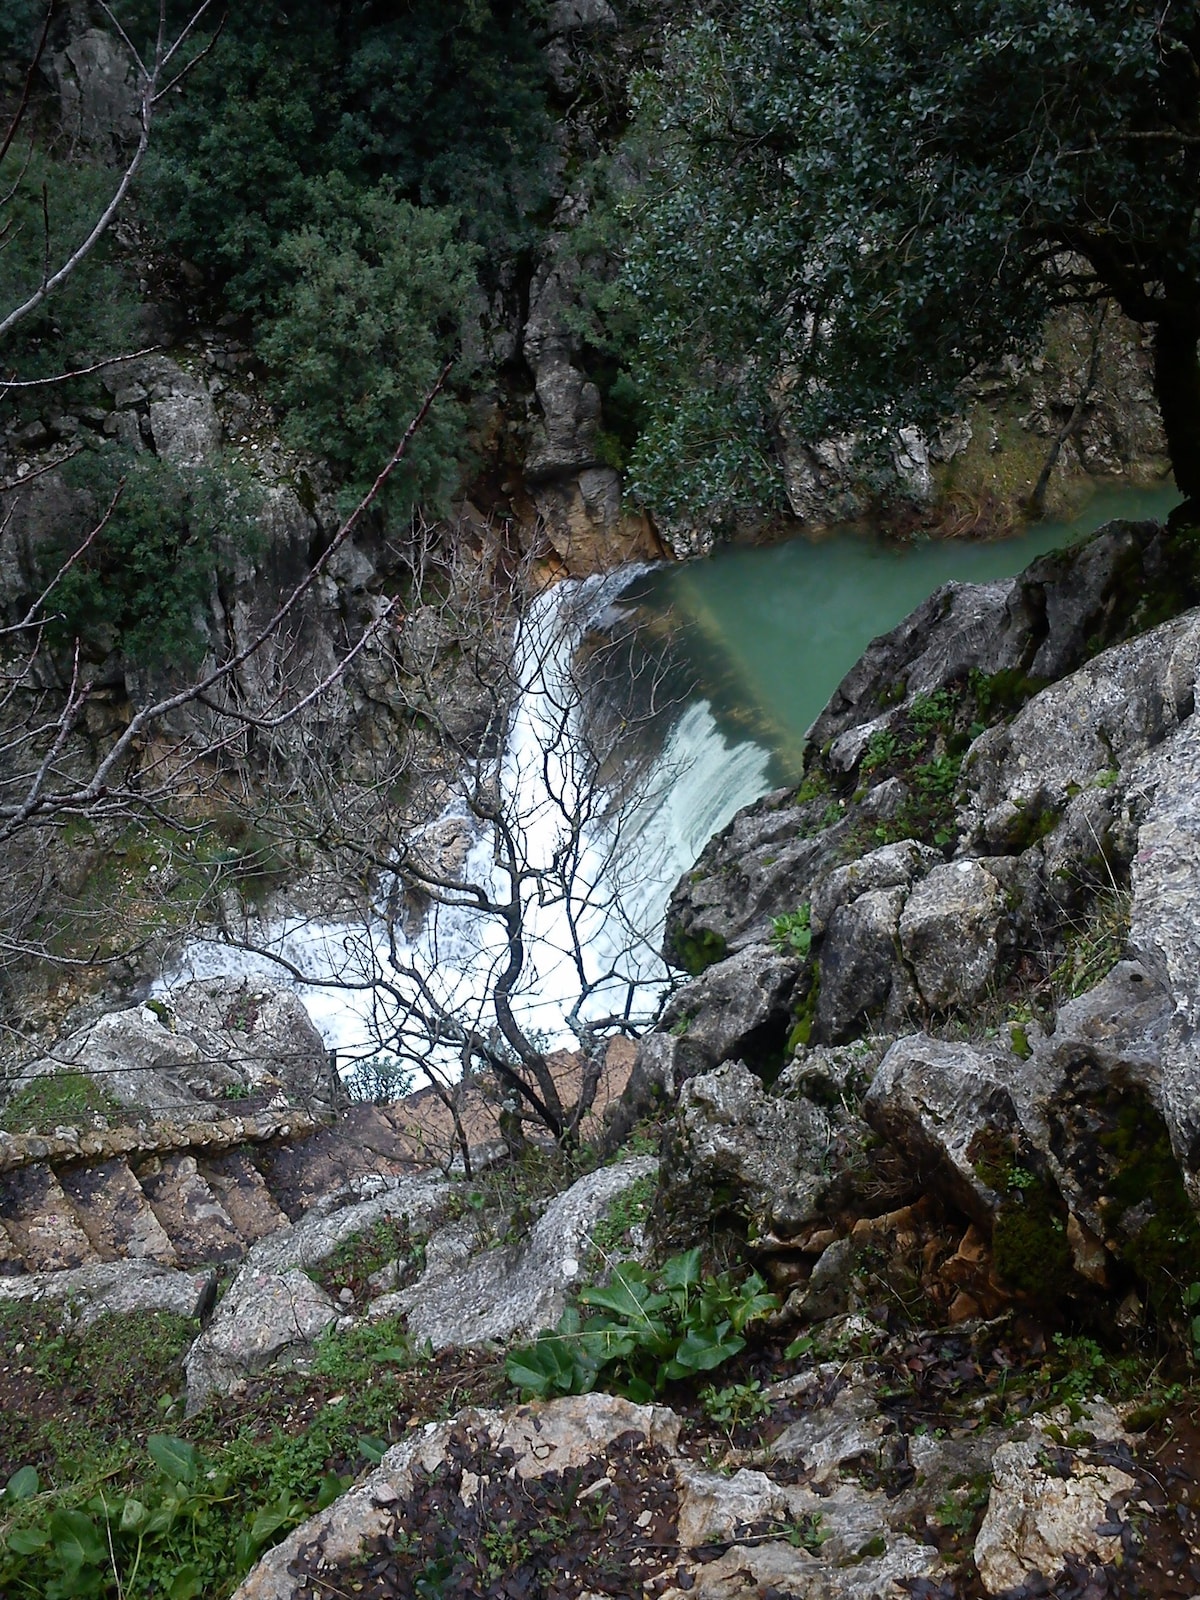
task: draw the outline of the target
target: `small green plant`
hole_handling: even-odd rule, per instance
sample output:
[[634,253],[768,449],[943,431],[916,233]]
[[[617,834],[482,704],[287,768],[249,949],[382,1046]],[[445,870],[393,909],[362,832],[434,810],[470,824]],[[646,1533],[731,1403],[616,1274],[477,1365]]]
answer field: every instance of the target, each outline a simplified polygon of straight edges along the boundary
[[710,1384],[701,1391],[699,1398],[705,1413],[711,1421],[732,1433],[738,1426],[769,1413],[770,1404],[762,1395],[760,1382],[753,1381],[748,1383],[733,1384],[720,1388]]
[[631,1230],[645,1224],[652,1209],[657,1188],[657,1176],[648,1173],[614,1198],[592,1230],[591,1243],[595,1250],[605,1256],[610,1256],[616,1251],[629,1245]]
[[811,950],[812,938],[810,905],[806,902],[793,912],[772,918],[771,942],[783,953],[791,952],[803,959],[808,957]]
[[883,729],[873,733],[868,740],[860,765],[860,775],[865,776],[890,764],[896,760],[900,752],[900,744],[896,735],[889,730]]
[[989,1474],[984,1473],[955,1484],[951,1490],[937,1505],[935,1515],[940,1525],[962,1542],[970,1538],[977,1532],[979,1522],[990,1495],[991,1482]]
[[506,1360],[507,1377],[523,1394],[544,1398],[555,1395],[582,1394],[601,1387],[644,1403],[662,1393],[667,1383],[717,1369],[745,1347],[744,1331],[749,1323],[777,1308],[779,1302],[756,1272],[737,1285],[729,1272],[708,1278],[702,1272],[699,1248],[669,1258],[657,1274],[631,1261],[616,1266],[609,1285],[583,1287],[578,1298],[590,1315],[568,1306],[555,1331],[545,1331],[533,1344],[513,1348]]
[[145,1446],[157,1473],[131,1494],[103,1485],[79,1506],[47,1503],[44,1516],[29,1515],[41,1499],[38,1473],[23,1466],[9,1479],[0,1506],[16,1511],[0,1551],[0,1592],[46,1596],[46,1600],[73,1600],[111,1595],[160,1594],[171,1600],[195,1600],[207,1591],[201,1567],[210,1567],[213,1545],[229,1546],[233,1575],[246,1571],[267,1543],[303,1519],[310,1507],[284,1493],[263,1506],[244,1506],[225,1472],[209,1468],[190,1442],[166,1435],[150,1435]]
[[911,726],[918,735],[927,738],[939,732],[949,732],[953,729],[956,712],[956,703],[953,694],[947,689],[941,689],[930,693],[921,693],[914,696],[907,709],[906,715]]

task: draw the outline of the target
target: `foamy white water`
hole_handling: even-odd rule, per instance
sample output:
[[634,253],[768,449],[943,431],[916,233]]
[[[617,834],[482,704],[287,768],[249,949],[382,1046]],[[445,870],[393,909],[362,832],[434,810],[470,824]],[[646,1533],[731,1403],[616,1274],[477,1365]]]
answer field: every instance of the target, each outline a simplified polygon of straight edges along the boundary
[[[477,824],[461,877],[501,902],[517,891],[500,858],[509,840],[519,862],[525,968],[512,1005],[521,1027],[551,1045],[574,1043],[567,1017],[587,989],[580,1016],[650,1015],[667,976],[657,952],[670,891],[715,831],[767,788],[769,752],[748,741],[732,744],[724,738],[706,701],[683,706],[648,773],[619,807],[597,791],[572,668],[587,623],[604,613],[634,573],[625,574],[559,586],[534,600],[523,620],[516,647],[519,692],[502,759],[489,777],[499,785],[507,825],[500,833]],[[381,1052],[414,1063],[431,1057],[448,1077],[459,1071],[455,1030],[494,1030],[493,988],[510,955],[503,921],[462,904],[434,906],[411,942],[379,912],[357,925],[284,919],[247,926],[245,942],[259,947],[252,952],[213,939],[193,943],[156,987],[162,991],[192,978],[251,973],[294,984],[317,1028],[345,1066]],[[449,812],[470,819],[464,799]]]

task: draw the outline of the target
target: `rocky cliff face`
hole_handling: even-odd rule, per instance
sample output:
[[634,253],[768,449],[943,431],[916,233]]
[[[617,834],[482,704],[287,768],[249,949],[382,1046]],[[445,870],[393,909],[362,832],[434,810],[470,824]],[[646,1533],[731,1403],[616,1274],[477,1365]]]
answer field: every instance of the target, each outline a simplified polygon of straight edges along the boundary
[[[947,587],[866,652],[813,727],[805,783],[742,812],[675,891],[668,932],[673,958],[697,969],[641,1044],[629,1090],[609,1127],[611,1146],[650,1108],[662,1133],[659,1157],[628,1154],[530,1202],[520,1168],[463,1182],[426,1170],[388,1107],[320,1131],[293,1108],[167,1130],[145,1127],[123,1154],[65,1132],[4,1142],[0,1218],[11,1242],[0,1313],[61,1316],[72,1340],[113,1316],[200,1312],[186,1339],[186,1404],[219,1431],[224,1405],[328,1393],[327,1353],[387,1339],[380,1363],[408,1361],[397,1339],[429,1340],[414,1367],[422,1391],[466,1370],[477,1403],[449,1418],[410,1396],[380,1461],[265,1556],[237,1592],[247,1600],[290,1600],[363,1582],[381,1596],[437,1572],[463,1595],[502,1579],[574,1596],[629,1593],[632,1581],[660,1596],[963,1600],[980,1595],[1121,1596],[1197,1569],[1193,1546],[1200,1454],[1186,1429],[1173,1444],[1172,1490],[1161,1487],[1161,1403],[1108,1405],[1137,1349],[1186,1350],[1189,1284],[1200,1269],[1198,1128],[1196,698],[1200,637],[1189,550],[1152,525],[1117,524],[1007,583]],[[610,1273],[614,1237],[639,1260],[693,1245],[759,1267],[778,1297],[729,1383],[666,1385],[669,1404],[641,1406],[601,1393],[505,1407],[494,1342],[531,1335],[569,1308],[578,1279]],[[308,1037],[281,997],[197,987],[162,1014],[128,1011],[51,1053],[109,1071],[126,1035],[166,1106],[280,1078],[271,1037]],[[51,1182],[79,1224],[80,1256],[44,1204]],[[214,1259],[236,1264],[225,1297],[212,1309]],[[287,1091],[312,1096],[320,1059],[300,1050],[308,1077]]]
[[[1200,1238],[1190,1208],[1200,1199],[1193,1022],[1196,1003],[1191,902],[1197,816],[1193,761],[1200,613],[1193,609],[1139,632],[1188,586],[1190,554],[1153,526],[1116,524],[1079,549],[1046,558],[1009,583],[945,587],[863,655],[812,728],[805,783],[744,810],[710,846],[670,902],[667,955],[700,975],[674,995],[658,1033],[644,1041],[635,1076],[683,1095],[687,1182],[729,1183],[785,1253],[824,1208],[809,1139],[788,1142],[805,1173],[749,1171],[714,1153],[710,1124],[749,1119],[727,1114],[734,1062],[751,1066],[784,1116],[828,1116],[829,1081],[838,1100],[827,1138],[852,1142],[858,1116],[992,1243],[998,1284],[1025,1293],[1083,1294],[1098,1286],[1161,1312],[1176,1254]],[[847,1075],[845,1049],[863,1051],[859,1087]],[[807,1196],[794,1218],[778,1195]]]

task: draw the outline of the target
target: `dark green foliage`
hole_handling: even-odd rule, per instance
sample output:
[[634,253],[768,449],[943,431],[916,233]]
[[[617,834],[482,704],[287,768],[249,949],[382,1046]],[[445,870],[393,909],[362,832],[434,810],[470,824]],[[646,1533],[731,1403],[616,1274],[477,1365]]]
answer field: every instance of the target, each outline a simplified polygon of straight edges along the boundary
[[544,1332],[533,1345],[512,1349],[506,1360],[506,1375],[524,1394],[544,1398],[605,1388],[644,1403],[661,1394],[668,1383],[718,1368],[744,1348],[746,1325],[778,1307],[777,1298],[765,1292],[765,1281],[756,1273],[736,1285],[730,1273],[708,1278],[702,1272],[699,1248],[669,1258],[657,1274],[634,1262],[618,1263],[607,1286],[584,1286],[578,1300],[590,1309],[586,1317],[569,1307],[554,1332]]
[[1200,197],[1193,135],[1200,103],[1195,6],[1158,11],[1131,0],[926,0],[750,0],[715,11],[669,35],[661,72],[641,82],[636,146],[647,158],[646,185],[628,207],[629,251],[624,281],[642,319],[633,372],[651,415],[631,461],[636,488],[667,512],[715,518],[762,499],[764,479],[781,488],[777,466],[782,440],[856,436],[863,470],[886,465],[894,431],[909,424],[933,429],[954,409],[957,384],[979,366],[1037,345],[1047,310],[1078,295],[1112,295],[1129,316],[1156,327],[1156,377],[1172,459],[1186,493],[1200,475],[1200,379],[1194,358],[1200,322]]
[[46,10],[46,0],[6,0],[0,11],[0,59],[9,58],[25,66],[34,51]]
[[[83,241],[114,191],[114,174],[83,162],[68,161],[29,150],[28,142],[16,141],[0,164],[0,222],[4,229],[0,251],[0,317],[24,303],[42,282],[47,260],[56,269]],[[42,306],[19,324],[0,347],[0,360],[6,373],[15,372],[22,379],[38,378],[68,370],[138,347],[138,297],[135,283],[117,262],[110,240],[106,239]]]
[[368,188],[385,179],[412,204],[460,208],[470,236],[500,252],[520,247],[530,213],[544,202],[548,119],[543,92],[544,68],[536,32],[540,7],[529,0],[415,0],[399,8],[374,0],[302,0],[286,7],[233,7],[216,47],[197,69],[185,95],[159,131],[147,199],[172,244],[215,276],[234,307],[257,309],[286,281],[286,268],[275,253],[281,239],[307,223],[313,183],[338,173],[354,187]]
[[[287,274],[258,343],[273,370],[272,389],[285,413],[284,434],[297,449],[328,459],[357,491],[368,485],[391,454],[445,362],[468,337],[477,252],[455,239],[456,217],[450,212],[414,207],[386,186],[359,192],[337,175],[311,188],[308,224],[280,240],[277,255]],[[442,396],[414,439],[402,467],[389,486],[393,499],[444,498],[455,481],[463,424],[462,408]]]
[[[216,576],[231,571],[238,554],[254,550],[258,537],[254,519],[257,497],[252,485],[211,469],[181,470],[150,456],[131,458],[115,450],[77,456],[63,471],[70,485],[91,491],[99,518],[124,478],[119,500],[102,532],[56,586],[48,603],[51,640],[65,646],[78,637],[87,656],[99,660],[116,650],[129,662],[143,666],[194,666],[205,650],[204,618]],[[74,541],[46,555],[46,576],[50,576],[74,546]]]
[[1196,1272],[1200,1259],[1200,1226],[1190,1204],[1164,1121],[1143,1094],[1130,1094],[1116,1110],[1112,1128],[1098,1137],[1110,1169],[1106,1189],[1113,1199],[1115,1230],[1123,1240],[1122,1257],[1144,1286],[1149,1307],[1160,1320],[1177,1314],[1181,1292]]
[[670,935],[667,947],[664,953],[669,961],[694,977],[698,976],[710,966],[724,959],[727,948],[725,938],[714,930],[702,929],[692,934],[676,927]]

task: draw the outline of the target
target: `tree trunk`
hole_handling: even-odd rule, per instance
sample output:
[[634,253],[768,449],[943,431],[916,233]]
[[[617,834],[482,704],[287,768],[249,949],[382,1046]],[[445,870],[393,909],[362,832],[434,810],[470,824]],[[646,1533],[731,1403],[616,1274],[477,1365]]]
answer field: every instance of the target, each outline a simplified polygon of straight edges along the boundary
[[1200,510],[1200,355],[1197,348],[1197,330],[1194,324],[1182,325],[1171,320],[1158,323],[1154,333],[1154,377],[1168,450],[1177,486],[1187,502]]

